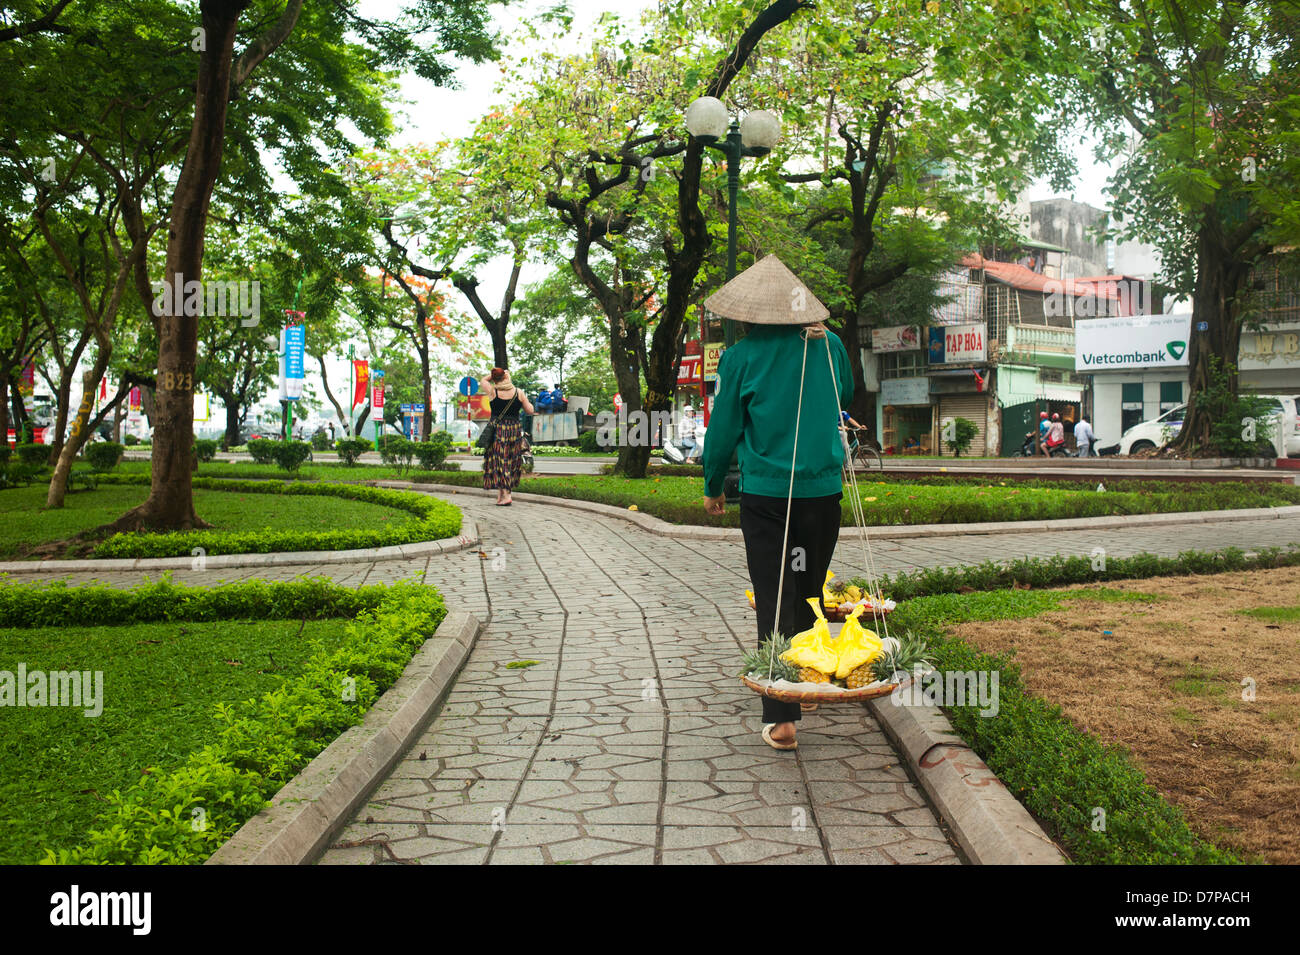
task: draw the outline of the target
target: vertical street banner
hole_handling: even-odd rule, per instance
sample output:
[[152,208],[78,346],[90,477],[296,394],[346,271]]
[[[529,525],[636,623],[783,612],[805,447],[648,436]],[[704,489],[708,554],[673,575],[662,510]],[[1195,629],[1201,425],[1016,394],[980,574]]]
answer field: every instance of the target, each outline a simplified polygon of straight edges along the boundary
[[352,408],[365,404],[368,394],[369,384],[369,367],[367,359],[353,359],[354,371],[354,391],[352,399]]
[[373,372],[373,385],[371,391],[371,406],[377,412],[382,411],[384,407],[384,380],[385,372],[381,369],[375,369]]
[[299,400],[302,396],[304,380],[305,325],[292,325],[285,328],[282,334],[282,360],[281,399],[289,401]]
[[135,386],[129,391],[128,406],[128,412],[140,412],[142,405],[142,396],[139,386]]

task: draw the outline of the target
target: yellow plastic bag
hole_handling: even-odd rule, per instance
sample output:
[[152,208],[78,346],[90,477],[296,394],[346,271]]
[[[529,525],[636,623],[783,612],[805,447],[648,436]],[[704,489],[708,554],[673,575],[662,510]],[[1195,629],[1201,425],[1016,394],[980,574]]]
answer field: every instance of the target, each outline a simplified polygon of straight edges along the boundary
[[859,621],[859,616],[866,609],[864,605],[859,605],[852,610],[843,624],[840,634],[833,642],[830,648],[838,660],[834,676],[839,679],[845,679],[858,667],[874,661],[883,653],[882,642],[873,631],[863,627]]
[[834,673],[837,665],[837,658],[831,647],[831,639],[828,625],[817,598],[809,598],[808,603],[813,609],[817,617],[813,627],[794,636],[791,640],[791,648],[781,655],[782,660],[800,667],[809,667],[827,675]]
[[822,592],[822,600],[826,609],[836,609],[844,600],[844,598],[835,596],[829,589],[829,583],[834,577],[834,572],[828,569]]

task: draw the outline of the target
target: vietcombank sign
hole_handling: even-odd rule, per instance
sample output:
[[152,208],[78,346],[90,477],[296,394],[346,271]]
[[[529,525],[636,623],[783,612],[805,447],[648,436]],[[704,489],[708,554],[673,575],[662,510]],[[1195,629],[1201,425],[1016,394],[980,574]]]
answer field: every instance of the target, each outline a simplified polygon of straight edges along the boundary
[[1114,317],[1077,321],[1075,326],[1076,372],[1082,373],[1129,368],[1176,367],[1188,365],[1187,348],[1191,326],[1191,314],[1161,315]]

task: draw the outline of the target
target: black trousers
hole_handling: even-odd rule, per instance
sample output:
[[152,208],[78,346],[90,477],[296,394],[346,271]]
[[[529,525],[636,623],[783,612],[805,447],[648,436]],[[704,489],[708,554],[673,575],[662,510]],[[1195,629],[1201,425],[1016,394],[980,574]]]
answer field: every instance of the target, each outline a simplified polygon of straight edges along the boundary
[[[786,557],[781,556],[787,503],[785,498],[741,494],[740,521],[745,543],[747,563],[755,599],[758,639],[760,645],[775,628],[788,637],[811,627],[817,617],[806,601],[813,597],[821,599],[822,589],[838,538],[841,516],[841,494],[815,498],[794,498],[791,503],[790,526]],[[792,722],[800,719],[800,706],[762,697],[764,723]],[[783,558],[786,562],[778,628],[777,623],[777,593]]]

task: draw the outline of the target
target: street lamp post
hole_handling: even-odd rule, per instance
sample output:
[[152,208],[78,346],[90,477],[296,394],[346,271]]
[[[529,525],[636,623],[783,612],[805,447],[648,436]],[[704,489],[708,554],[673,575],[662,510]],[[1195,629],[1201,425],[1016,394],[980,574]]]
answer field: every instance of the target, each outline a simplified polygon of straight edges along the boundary
[[[695,99],[687,109],[684,119],[689,133],[707,147],[719,151],[726,157],[728,173],[728,260],[726,277],[728,281],[736,275],[738,223],[738,198],[740,179],[740,162],[743,157],[759,157],[769,153],[780,137],[780,121],[772,112],[758,109],[747,114],[742,122],[731,119],[724,104],[718,98],[706,96]],[[724,317],[724,343],[728,348],[735,343],[735,329],[733,320]]]
[[[769,153],[779,139],[781,128],[779,119],[771,112],[764,110],[750,111],[741,122],[730,118],[725,105],[717,97],[703,96],[692,102],[685,112],[685,123],[689,133],[707,147],[719,151],[726,157],[728,176],[728,254],[726,280],[730,281],[736,274],[738,231],[738,197],[740,181],[740,162],[743,157],[759,157]],[[734,453],[724,483],[724,493],[729,503],[739,502],[739,471],[737,458]],[[724,347],[729,348],[736,342],[735,322],[723,316]]]

